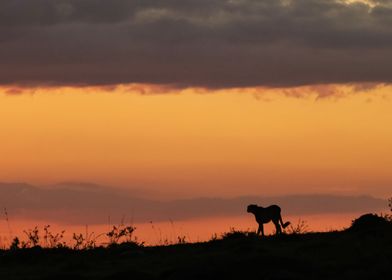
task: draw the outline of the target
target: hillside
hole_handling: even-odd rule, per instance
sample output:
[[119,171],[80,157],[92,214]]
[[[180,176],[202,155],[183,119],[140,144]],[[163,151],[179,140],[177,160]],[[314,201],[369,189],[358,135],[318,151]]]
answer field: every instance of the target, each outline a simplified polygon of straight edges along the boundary
[[321,233],[295,234],[269,237],[262,239],[250,233],[235,232],[229,233],[222,237],[205,243],[182,244],[154,247],[141,247],[134,244],[126,243],[107,248],[98,248],[89,250],[51,249],[34,248],[3,251],[0,254],[0,279],[166,279],[357,279],[391,279],[392,255],[392,232],[389,228],[372,228],[361,230]]

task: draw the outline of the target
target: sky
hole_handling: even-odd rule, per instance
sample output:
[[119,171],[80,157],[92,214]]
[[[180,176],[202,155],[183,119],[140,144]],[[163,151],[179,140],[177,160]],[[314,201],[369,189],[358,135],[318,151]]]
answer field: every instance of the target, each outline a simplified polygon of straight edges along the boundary
[[[263,195],[314,193],[367,194],[384,197],[390,195],[392,156],[392,130],[388,125],[392,120],[391,86],[383,86],[367,89],[356,89],[340,86],[318,89],[306,88],[277,90],[247,89],[217,91],[189,89],[158,94],[141,94],[131,88],[124,87],[108,90],[96,88],[48,88],[12,95],[5,93],[0,94],[0,126],[1,140],[0,177],[2,182],[25,182],[42,185],[49,185],[62,182],[86,182],[149,191],[158,195],[179,197],[202,196],[230,196],[254,194]],[[320,97],[324,92],[334,92],[332,96]]]
[[392,0],[351,1],[317,0],[171,0],[163,1],[143,0],[1,0],[0,9],[0,182],[17,182],[49,187],[63,182],[90,183],[131,190],[157,198],[228,197],[255,195],[326,194],[389,196],[392,182],[392,130],[389,125],[392,121]]

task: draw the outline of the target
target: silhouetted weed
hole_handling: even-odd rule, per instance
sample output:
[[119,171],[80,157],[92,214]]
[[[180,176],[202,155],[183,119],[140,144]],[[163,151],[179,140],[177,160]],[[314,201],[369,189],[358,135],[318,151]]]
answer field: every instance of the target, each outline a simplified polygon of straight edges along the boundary
[[44,225],[44,234],[43,238],[45,243],[45,247],[52,248],[66,247],[66,243],[67,242],[63,241],[65,230],[64,230],[59,233],[52,233],[50,230],[50,225],[46,225],[45,227]]
[[104,234],[97,235],[96,236],[94,232],[90,233],[89,234],[87,230],[85,235],[73,233],[73,237],[72,238],[74,242],[73,246],[71,247],[75,250],[80,250],[93,249],[97,247],[97,242],[98,238],[104,235]]
[[288,230],[287,228],[287,233],[290,234],[304,234],[308,232],[308,226],[306,222],[306,221],[299,219],[296,225],[294,225],[290,224]]
[[37,226],[33,229],[31,229],[23,231],[27,237],[27,241],[26,242],[22,241],[22,248],[29,248],[38,246],[40,241],[39,231]]
[[109,247],[118,245],[119,244],[124,243],[129,244],[133,244],[139,246],[143,246],[145,242],[138,242],[137,238],[133,236],[133,234],[136,228],[132,226],[118,225],[120,226],[113,226],[112,230],[107,233],[106,234],[109,240],[108,245]]

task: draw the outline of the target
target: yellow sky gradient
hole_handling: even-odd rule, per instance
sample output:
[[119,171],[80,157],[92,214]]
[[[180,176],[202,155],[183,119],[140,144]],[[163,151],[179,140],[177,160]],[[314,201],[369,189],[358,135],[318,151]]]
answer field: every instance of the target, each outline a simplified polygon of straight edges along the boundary
[[181,196],[223,196],[256,194],[330,193],[388,195],[392,182],[392,113],[391,86],[362,87],[358,86],[323,86],[288,89],[264,89],[260,88],[221,90],[191,89],[181,90],[139,85],[126,85],[113,88],[50,88],[20,89],[0,88],[0,181],[51,184],[66,181],[82,181],[115,186],[144,189]]

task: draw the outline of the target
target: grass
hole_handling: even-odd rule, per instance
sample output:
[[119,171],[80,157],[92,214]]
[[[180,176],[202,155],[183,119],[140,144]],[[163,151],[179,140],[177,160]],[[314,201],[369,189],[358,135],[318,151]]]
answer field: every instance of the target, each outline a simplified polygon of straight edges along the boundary
[[[20,244],[15,248],[0,251],[0,279],[120,279],[301,279],[391,279],[392,269],[392,230],[390,221],[383,226],[369,230],[373,222],[357,220],[356,230],[349,230],[321,233],[307,232],[300,220],[289,234],[259,238],[254,232],[233,230],[220,236],[216,235],[207,242],[193,243],[186,243],[185,239],[179,238],[178,244],[146,247],[136,241],[133,236],[134,229],[126,229],[126,226],[112,228],[106,236],[110,242],[104,246],[87,246],[85,238],[79,247],[66,246],[58,239],[45,248],[31,244],[23,248]],[[49,239],[60,235],[45,232]],[[38,230],[39,242],[44,242]],[[35,239],[34,228],[31,233]]]

